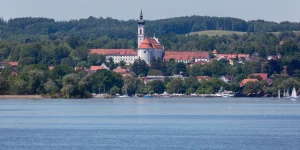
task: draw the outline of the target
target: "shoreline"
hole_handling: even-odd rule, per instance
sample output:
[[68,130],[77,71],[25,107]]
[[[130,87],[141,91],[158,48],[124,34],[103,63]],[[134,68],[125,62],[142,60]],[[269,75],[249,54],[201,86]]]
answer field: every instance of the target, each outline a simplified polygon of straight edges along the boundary
[[0,99],[39,99],[52,98],[48,96],[37,95],[0,95]]

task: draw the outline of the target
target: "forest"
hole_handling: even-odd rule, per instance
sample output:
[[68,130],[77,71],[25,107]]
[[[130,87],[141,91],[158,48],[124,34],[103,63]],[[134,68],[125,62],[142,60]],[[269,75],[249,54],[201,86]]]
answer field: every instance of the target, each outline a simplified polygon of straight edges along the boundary
[[[49,95],[53,97],[76,98],[91,97],[91,93],[108,93],[112,94],[121,93],[129,89],[128,94],[162,93],[164,91],[173,92],[178,91],[182,93],[215,93],[221,86],[228,90],[237,91],[241,90],[238,83],[252,73],[266,73],[274,81],[272,86],[268,86],[262,81],[257,85],[243,89],[250,92],[262,90],[266,93],[274,94],[279,89],[293,86],[300,87],[299,81],[300,73],[300,36],[293,32],[300,30],[300,23],[284,22],[279,23],[260,20],[252,21],[246,21],[235,18],[231,18],[200,16],[189,16],[150,21],[146,21],[146,34],[150,36],[157,36],[166,50],[183,51],[206,51],[210,52],[215,49],[220,53],[234,53],[257,54],[260,59],[256,62],[247,62],[243,64],[230,65],[228,61],[215,61],[202,65],[195,65],[187,68],[185,64],[176,62],[172,60],[167,62],[153,59],[150,67],[140,60],[130,66],[126,66],[122,63],[116,65],[111,61],[106,61],[104,56],[98,55],[89,55],[89,48],[137,48],[136,34],[137,22],[133,20],[124,21],[111,18],[100,18],[90,17],[86,19],[63,21],[45,18],[19,18],[7,20],[0,19],[0,62],[13,61],[20,63],[17,68],[12,67],[0,68],[0,94],[8,94],[31,95],[39,94]],[[124,78],[120,75],[111,71],[102,70],[91,75],[81,70],[75,72],[74,67],[88,68],[93,65],[100,65],[104,63],[112,70],[117,67],[128,67],[134,72],[134,76]],[[146,85],[135,77],[150,75],[163,75],[170,76],[182,73],[186,78],[185,80],[167,79],[163,82],[156,82]],[[190,35],[188,33],[206,30],[222,30],[247,32],[247,34],[239,35],[235,34],[222,36]],[[235,77],[232,83],[226,84],[217,79],[224,75],[231,75]],[[195,81],[197,76],[211,76],[213,80],[200,83]],[[269,55],[279,55],[283,58],[277,60],[266,60]],[[17,76],[10,75],[12,71],[17,72]],[[285,70],[288,76],[280,76]],[[54,66],[54,70],[49,70],[48,66]],[[280,32],[275,34],[269,32]]]

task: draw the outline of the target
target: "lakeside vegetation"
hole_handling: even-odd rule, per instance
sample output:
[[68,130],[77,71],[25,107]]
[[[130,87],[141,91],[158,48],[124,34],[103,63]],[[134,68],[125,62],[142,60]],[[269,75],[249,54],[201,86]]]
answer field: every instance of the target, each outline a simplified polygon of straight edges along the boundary
[[[155,33],[166,50],[174,50],[206,51],[211,52],[215,49],[220,53],[230,54],[234,53],[257,54],[259,59],[254,62],[237,63],[232,65],[226,60],[214,60],[203,65],[188,65],[172,60],[165,62],[158,60],[152,60],[150,68],[142,61],[136,61],[132,66],[124,66],[124,63],[115,64],[111,61],[106,61],[103,55],[89,55],[89,48],[131,48],[136,49],[137,45],[136,36],[136,20],[121,21],[110,18],[100,18],[90,17],[85,19],[57,22],[53,19],[41,18],[19,18],[6,21],[0,18],[0,61],[14,61],[19,62],[18,67],[8,67],[0,69],[0,94],[38,95],[50,95],[54,97],[76,98],[91,97],[91,93],[108,93],[113,94],[120,93],[132,95],[136,94],[159,93],[166,91],[170,93],[184,93],[188,94],[195,93],[204,94],[215,93],[222,87],[227,90],[255,93],[262,91],[267,94],[273,95],[277,93],[278,89],[290,88],[294,86],[300,87],[300,36],[295,31],[300,30],[300,24],[287,22],[278,23],[259,20],[246,22],[242,19],[193,16],[165,19],[147,22],[146,34],[150,36]],[[128,68],[134,72],[133,77],[124,77],[111,71],[101,70],[94,74],[90,74],[83,70],[75,71],[74,67],[87,68],[94,65],[100,65],[104,62],[112,70],[119,66],[124,68]],[[249,77],[253,73],[268,73],[268,77],[272,79],[274,83],[270,86],[260,79],[258,83],[251,83],[241,90],[239,83],[245,78]],[[163,81],[158,81],[145,85],[137,76],[158,75],[170,76],[180,74],[187,78],[183,80],[177,78],[173,79],[167,78]],[[191,32],[196,32],[205,30],[224,30],[243,32],[246,34],[231,34],[219,36],[211,35],[185,35]],[[218,79],[225,75],[234,76],[234,80],[228,84]],[[209,81],[197,82],[197,76],[209,76],[213,78]],[[267,60],[267,56],[280,55],[282,59],[274,60]],[[54,66],[54,70],[49,70],[48,66]],[[11,75],[12,71],[18,75]],[[273,34],[268,32],[278,32]]]

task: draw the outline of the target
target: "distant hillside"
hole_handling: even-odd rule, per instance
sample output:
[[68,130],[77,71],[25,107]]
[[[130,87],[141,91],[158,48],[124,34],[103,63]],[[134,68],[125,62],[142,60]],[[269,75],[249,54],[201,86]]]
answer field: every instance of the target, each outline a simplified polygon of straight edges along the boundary
[[[204,35],[211,36],[218,36],[216,35],[220,36],[227,35],[235,34],[240,35],[247,34],[247,32],[232,31],[218,30],[207,30],[205,31],[193,32],[186,34],[189,35],[194,35],[196,34],[200,36]],[[276,35],[277,36],[282,32],[269,32],[267,33],[272,33]],[[300,31],[292,31],[296,34],[294,35],[298,35],[299,36],[300,35]]]
[[218,30],[209,30],[205,31],[193,32],[189,33],[189,35],[193,35],[197,34],[201,36],[202,35],[215,36],[219,35],[218,36],[228,35],[235,34],[240,35],[247,34],[247,32],[232,31]]
[[[54,19],[42,18],[33,18],[30,17],[26,18],[17,18],[6,21],[0,18],[0,39],[23,41],[29,41],[52,40],[63,39],[69,36],[76,36],[85,41],[99,37],[106,37],[114,39],[124,39],[135,40],[137,32],[137,20],[132,20],[124,21],[111,18],[102,18],[90,17],[85,19],[65,21],[55,21]],[[185,17],[180,17],[172,18],[150,21],[146,21],[146,35],[151,36],[155,35],[160,36],[166,36],[170,34],[187,34],[193,32],[205,31],[214,30],[224,30],[224,32],[214,31],[218,34],[231,34],[231,31],[239,34],[245,32],[271,32],[294,31],[300,31],[300,23],[284,22],[279,23],[264,21],[265,20],[246,21],[238,18],[222,17],[196,16],[187,16]],[[213,36],[215,33],[211,33]]]

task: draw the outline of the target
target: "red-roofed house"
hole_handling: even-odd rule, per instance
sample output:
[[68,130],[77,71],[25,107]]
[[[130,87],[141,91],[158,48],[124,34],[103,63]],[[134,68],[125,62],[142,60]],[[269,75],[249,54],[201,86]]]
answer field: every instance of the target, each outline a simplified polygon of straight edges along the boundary
[[266,73],[253,73],[252,75],[256,77],[260,77],[263,81],[264,80],[268,79],[268,74]]
[[197,79],[199,82],[206,80],[209,81],[211,80],[211,77],[207,76],[198,76]]
[[11,66],[15,68],[16,67],[18,67],[18,62],[0,62],[0,68],[5,68],[7,66]]
[[243,58],[247,59],[251,56],[249,54],[218,54],[217,57],[218,60],[223,59],[231,59],[240,58],[238,59]]
[[109,58],[113,58],[114,62],[117,63],[121,63],[119,62],[123,61],[127,64],[133,64],[136,59],[138,59],[137,52],[132,49],[91,49],[90,52],[90,54],[96,54],[105,55],[108,62]]
[[56,67],[52,66],[49,66],[48,69],[50,70],[52,70]]
[[131,72],[127,69],[124,69],[120,67],[117,67],[117,68],[113,70],[115,72],[120,74],[124,77],[125,76],[131,76]]
[[[217,50],[213,50],[212,53],[216,56],[217,60],[225,59],[228,60],[232,60],[238,58],[238,63],[244,63],[244,61],[246,61],[250,60],[250,55],[248,54],[218,54]],[[232,62],[231,64],[233,64]]]
[[13,67],[17,67],[18,66],[18,62],[8,62],[9,65]]
[[268,78],[268,74],[266,73],[253,73],[252,75],[256,77],[259,77],[263,80],[267,82],[269,86],[273,84],[272,79],[270,79]]
[[99,70],[105,69],[108,70],[110,69],[104,64],[100,65],[102,66],[91,66],[89,70],[90,73],[94,73],[98,71]]
[[209,53],[207,52],[189,52],[183,51],[185,52],[170,51],[166,51],[165,53],[164,60],[165,60],[169,61],[167,60],[173,59],[177,62],[191,63],[192,62],[205,62],[209,61]]
[[247,83],[252,82],[259,82],[259,80],[257,79],[245,79],[240,83],[240,87],[242,87],[246,85]]

